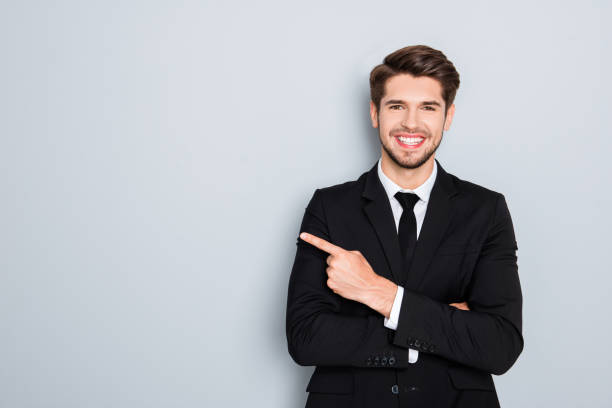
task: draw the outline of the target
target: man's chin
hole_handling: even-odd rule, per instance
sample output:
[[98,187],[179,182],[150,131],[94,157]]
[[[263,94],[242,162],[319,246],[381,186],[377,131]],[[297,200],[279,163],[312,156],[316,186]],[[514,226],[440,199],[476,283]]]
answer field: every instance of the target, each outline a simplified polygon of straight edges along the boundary
[[423,155],[423,154],[416,156],[412,153],[400,152],[400,154],[395,154],[389,155],[393,161],[399,166],[406,169],[415,169],[420,167],[424,165],[428,160],[430,156]]
[[422,165],[426,162],[422,162],[420,161],[418,162],[400,163],[400,167],[407,169],[416,169],[422,167]]

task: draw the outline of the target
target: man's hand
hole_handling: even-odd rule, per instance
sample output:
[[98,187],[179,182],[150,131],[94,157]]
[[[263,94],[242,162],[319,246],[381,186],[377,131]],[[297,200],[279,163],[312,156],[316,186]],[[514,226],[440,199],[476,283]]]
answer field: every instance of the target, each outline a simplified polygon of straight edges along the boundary
[[[375,273],[366,259],[358,250],[348,251],[325,240],[308,233],[301,233],[299,238],[330,254],[327,258],[328,266],[326,270],[328,276],[327,285],[335,293],[345,298],[357,301],[364,304],[389,318],[397,290],[397,285],[389,280]],[[469,310],[466,302],[449,304],[461,310]]]
[[459,309],[464,310],[470,310],[466,302],[463,302],[459,303],[452,303],[448,305],[453,306]]
[[318,248],[330,254],[327,259],[328,266],[326,270],[328,276],[327,285],[335,293],[345,298],[357,301],[366,305],[389,318],[397,288],[396,284],[375,273],[365,257],[358,250],[348,251],[323,239],[307,233],[301,233],[300,238]]

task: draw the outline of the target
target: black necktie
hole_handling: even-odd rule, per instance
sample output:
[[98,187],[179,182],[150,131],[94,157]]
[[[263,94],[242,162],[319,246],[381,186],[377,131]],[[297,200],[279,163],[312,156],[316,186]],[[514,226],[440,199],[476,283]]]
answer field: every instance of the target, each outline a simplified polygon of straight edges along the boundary
[[413,253],[417,240],[417,234],[416,219],[414,213],[414,206],[419,199],[418,195],[413,193],[401,192],[397,192],[395,196],[403,207],[403,211],[401,215],[398,230],[398,237],[404,262],[404,279],[406,279],[408,271],[410,267]]

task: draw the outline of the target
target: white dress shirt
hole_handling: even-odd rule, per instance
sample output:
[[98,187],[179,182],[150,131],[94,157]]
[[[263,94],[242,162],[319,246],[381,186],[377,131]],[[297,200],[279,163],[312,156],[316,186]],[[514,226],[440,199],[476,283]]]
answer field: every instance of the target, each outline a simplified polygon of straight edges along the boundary
[[[418,195],[419,199],[414,207],[414,211],[417,227],[417,240],[423,223],[431,191],[435,182],[437,171],[437,164],[434,159],[434,166],[431,174],[425,182],[413,190],[401,188],[385,175],[381,166],[382,156],[378,162],[378,175],[389,199],[393,214],[397,232],[399,229],[399,223],[403,208],[400,203],[394,196],[398,191],[414,193]],[[389,328],[395,330],[398,324],[399,316],[404,290],[402,286],[398,286],[398,288],[389,318],[384,317],[384,325]],[[418,350],[409,349],[409,363],[415,363],[418,358]]]

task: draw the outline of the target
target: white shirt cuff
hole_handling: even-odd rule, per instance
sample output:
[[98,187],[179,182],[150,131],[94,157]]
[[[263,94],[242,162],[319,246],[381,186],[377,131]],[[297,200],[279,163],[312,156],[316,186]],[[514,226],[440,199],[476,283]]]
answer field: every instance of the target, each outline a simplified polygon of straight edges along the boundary
[[[402,286],[398,286],[398,287],[390,315],[388,319],[385,316],[384,321],[385,327],[395,330],[397,328],[403,295],[404,290]],[[408,363],[417,363],[419,351],[414,349],[409,348],[408,353]]]
[[418,358],[419,351],[414,349],[409,349],[409,353],[408,360],[409,363],[416,363],[416,362]]
[[391,312],[389,318],[384,317],[384,326],[390,329],[396,330],[398,324],[399,314],[400,312],[403,295],[404,290],[402,286],[398,286],[398,287],[392,307]]

